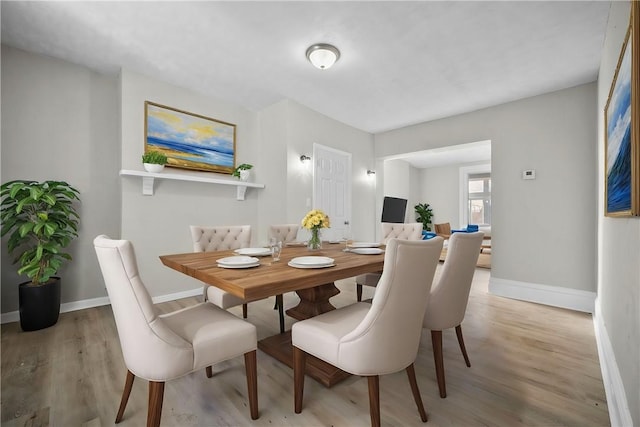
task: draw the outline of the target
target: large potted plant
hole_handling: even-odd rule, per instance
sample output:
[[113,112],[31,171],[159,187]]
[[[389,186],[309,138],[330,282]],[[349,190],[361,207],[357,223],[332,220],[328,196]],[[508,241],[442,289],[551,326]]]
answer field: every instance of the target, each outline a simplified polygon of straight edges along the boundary
[[432,209],[429,204],[425,203],[420,203],[414,206],[416,214],[416,221],[423,223],[423,230],[427,231],[431,231],[433,213]]
[[79,192],[64,181],[42,181],[17,180],[1,184],[0,189],[0,218],[2,222],[1,237],[9,235],[7,245],[9,254],[16,255],[13,262],[19,264],[18,274],[26,275],[30,280],[19,285],[19,307],[21,328],[25,331],[37,330],[51,326],[57,322],[60,310],[60,278],[55,276],[64,261],[71,260],[71,256],[63,250],[77,237],[79,217],[72,202],[79,199]]

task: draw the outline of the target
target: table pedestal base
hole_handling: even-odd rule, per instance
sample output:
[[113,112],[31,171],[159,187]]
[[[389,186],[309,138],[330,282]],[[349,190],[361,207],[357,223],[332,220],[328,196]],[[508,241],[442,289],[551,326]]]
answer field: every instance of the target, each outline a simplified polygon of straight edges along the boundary
[[[304,320],[335,309],[335,307],[328,300],[341,292],[334,283],[330,283],[312,288],[295,291],[301,299],[298,305],[286,311],[287,315],[297,320]],[[268,337],[258,342],[258,348],[293,369],[293,355],[291,335],[291,330],[284,333]],[[343,371],[309,354],[306,359],[306,374],[327,387],[331,386],[349,377],[349,373]]]
[[[309,376],[322,384],[326,387],[330,387],[352,375],[335,367],[311,355],[307,355],[305,373]],[[258,348],[265,353],[273,357],[293,369],[293,353],[291,339],[291,331],[286,332],[266,338],[258,342]]]
[[326,284],[307,289],[298,290],[296,293],[300,297],[300,301],[298,305],[287,310],[286,314],[297,320],[304,320],[335,309],[335,308],[329,301],[330,298],[339,294],[340,290],[332,283]]

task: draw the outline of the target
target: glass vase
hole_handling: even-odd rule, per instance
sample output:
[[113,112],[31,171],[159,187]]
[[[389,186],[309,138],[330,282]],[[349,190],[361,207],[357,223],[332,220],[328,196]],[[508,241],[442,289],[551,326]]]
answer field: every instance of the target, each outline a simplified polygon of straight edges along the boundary
[[309,231],[311,231],[311,236],[308,242],[308,250],[313,251],[321,250],[322,248],[322,243],[320,233],[320,229],[316,228],[313,228]]

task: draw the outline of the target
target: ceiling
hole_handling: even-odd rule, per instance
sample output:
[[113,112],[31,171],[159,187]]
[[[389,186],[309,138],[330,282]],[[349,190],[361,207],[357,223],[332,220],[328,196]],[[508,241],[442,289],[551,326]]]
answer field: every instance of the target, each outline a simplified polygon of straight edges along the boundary
[[[105,2],[85,1],[21,2],[1,1],[1,42],[23,50],[44,54],[80,64],[100,72],[115,75],[121,67],[257,111],[288,98],[336,120],[373,134],[594,81],[597,77],[610,2],[597,1],[455,2],[416,1],[366,2],[345,1],[271,2],[217,1],[181,2]],[[306,47],[319,42],[332,43],[341,50],[341,59],[329,70],[316,70],[305,58]]]
[[449,146],[392,156],[386,158],[383,160],[403,160],[410,164],[414,167],[420,169],[467,163],[486,161],[491,162],[491,141],[487,140],[470,143]]

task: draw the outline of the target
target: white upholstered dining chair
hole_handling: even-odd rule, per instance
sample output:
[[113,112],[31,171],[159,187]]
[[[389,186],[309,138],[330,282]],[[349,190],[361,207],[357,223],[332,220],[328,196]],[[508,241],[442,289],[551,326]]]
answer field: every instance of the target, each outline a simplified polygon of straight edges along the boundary
[[[390,238],[397,238],[403,240],[422,240],[422,235],[423,227],[422,223],[381,223],[382,241],[385,245]],[[361,301],[362,299],[363,286],[376,287],[377,283],[380,278],[380,273],[368,273],[356,276],[356,295],[357,301]]]
[[460,347],[467,366],[471,367],[464,343],[461,326],[466,310],[473,277],[483,238],[483,232],[466,233],[462,232],[452,233],[449,239],[447,253],[443,267],[437,283],[433,286],[423,321],[423,327],[431,331],[436,375],[441,399],[446,397],[446,389],[442,347],[442,333],[444,329],[455,328]]
[[[198,226],[192,225],[190,228],[194,252],[202,252],[232,250],[249,247],[251,242],[251,225],[231,226]],[[210,302],[221,308],[226,309],[243,304],[242,305],[243,318],[247,318],[248,312],[247,301],[221,289],[214,286],[204,285],[203,291],[205,300]],[[276,296],[276,308],[278,308],[281,328],[281,332],[284,332],[284,313],[279,301],[282,296]]]
[[165,382],[229,359],[244,355],[246,371],[251,419],[258,419],[257,376],[256,356],[257,338],[255,326],[211,304],[201,303],[169,313],[160,315],[156,310],[149,294],[139,274],[133,245],[128,240],[114,240],[102,234],[94,239],[94,246],[108,293],[116,324],[127,373],[125,385],[115,423],[120,423],[136,376],[149,381],[147,426],[160,426]]
[[360,302],[295,323],[292,328],[292,338],[294,361],[294,407],[296,413],[300,413],[302,409],[306,355],[310,354],[346,372],[368,377],[371,425],[380,426],[379,376],[406,370],[415,401],[423,423],[428,420],[415,378],[414,363],[418,350],[424,314],[443,242],[440,237],[424,241],[410,241],[394,238],[387,242],[383,272],[377,287],[376,295],[371,304]]
[[269,238],[273,237],[285,244],[286,242],[290,242],[295,241],[301,225],[295,224],[276,224],[274,225],[270,225],[269,230],[268,236]]
[[[229,250],[244,248],[250,246],[251,238],[251,225],[231,226],[201,226],[191,225],[190,229],[194,252],[203,252]],[[247,318],[247,304],[245,300],[230,293],[222,290],[214,286],[204,285],[203,290],[205,301],[209,301],[221,308],[226,309],[242,304],[243,318]]]

